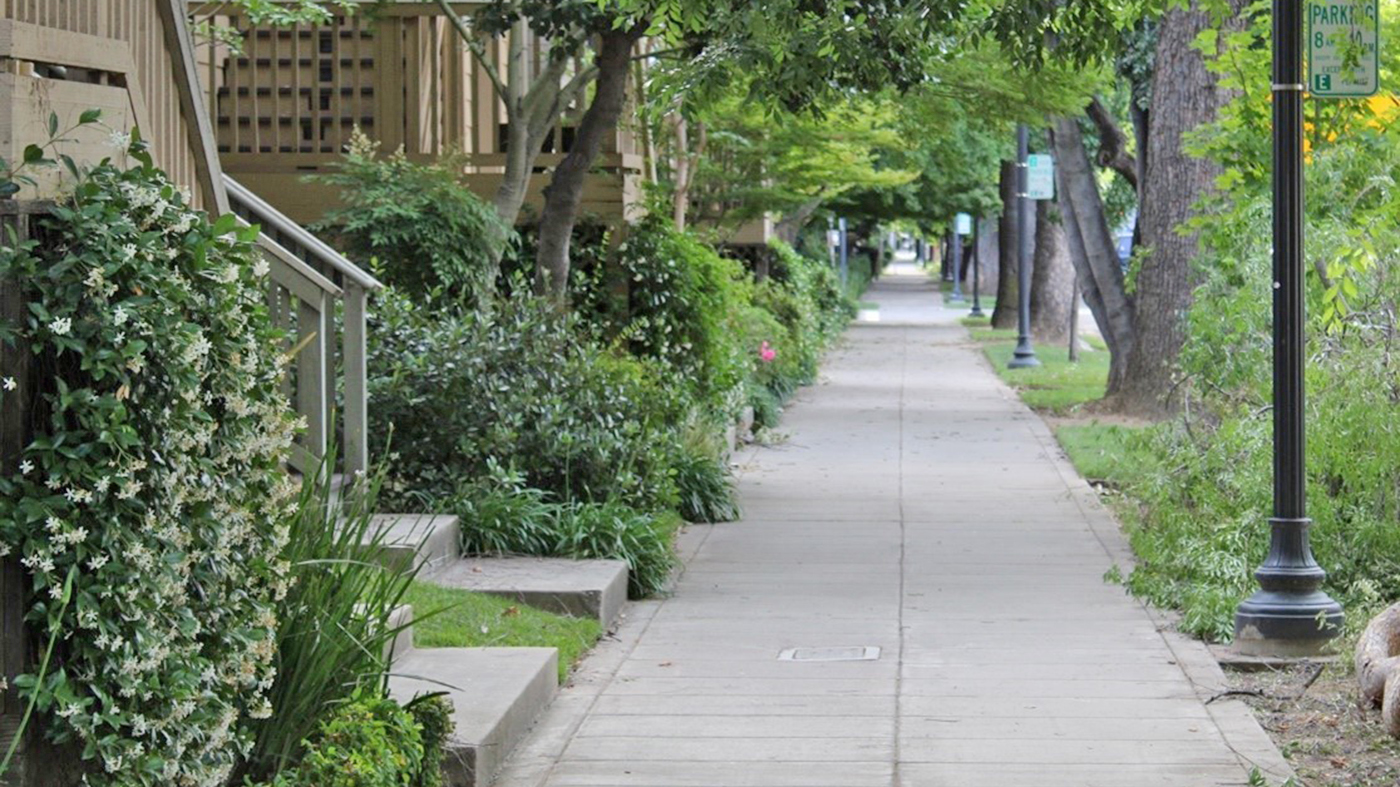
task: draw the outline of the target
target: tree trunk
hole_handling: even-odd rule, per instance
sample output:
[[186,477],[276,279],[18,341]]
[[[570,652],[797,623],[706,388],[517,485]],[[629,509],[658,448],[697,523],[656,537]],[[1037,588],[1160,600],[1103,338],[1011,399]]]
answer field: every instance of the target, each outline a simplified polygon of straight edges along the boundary
[[992,327],[1002,329],[1016,328],[1018,320],[1018,305],[1019,237],[1016,226],[1017,208],[1017,169],[1015,161],[1002,161],[1000,176],[1000,194],[1003,206],[998,225],[998,267],[995,305],[991,320]]
[[571,236],[578,219],[587,175],[600,151],[604,138],[615,131],[625,104],[631,49],[648,25],[642,24],[627,30],[610,30],[602,34],[596,60],[598,72],[594,96],[577,130],[573,146],[555,171],[544,193],[545,200],[540,222],[535,282],[536,292],[562,305],[566,298],[570,261]]
[[1041,200],[1036,205],[1037,217],[1031,291],[1031,332],[1036,342],[1047,345],[1061,343],[1067,340],[1073,306],[1075,271],[1062,218],[1059,214],[1057,201]]
[[1087,153],[1077,118],[1055,118],[1051,140],[1059,164],[1057,171],[1061,209],[1072,259],[1087,302],[1112,355],[1107,392],[1111,395],[1121,386],[1134,345],[1133,322],[1134,303],[1126,291],[1123,273],[1097,184],[1096,175]]
[[[1176,230],[1191,216],[1194,203],[1212,189],[1220,170],[1212,160],[1190,156],[1183,148],[1184,135],[1215,119],[1219,108],[1233,98],[1234,92],[1221,88],[1193,43],[1202,32],[1215,28],[1209,15],[1195,2],[1189,9],[1170,10],[1160,24],[1153,78],[1153,113],[1148,135],[1146,175],[1143,181],[1140,222],[1143,243],[1149,250],[1136,274],[1134,332],[1137,339],[1122,386],[1115,392],[1113,406],[1120,411],[1152,416],[1168,413],[1177,403],[1168,400],[1176,361],[1185,340],[1184,317],[1190,305],[1193,286],[1192,263],[1200,248],[1195,234],[1183,235]],[[1236,12],[1247,0],[1230,0],[1231,12]]]
[[977,250],[973,261],[979,267],[978,276],[968,285],[970,293],[973,285],[977,285],[978,292],[985,298],[987,294],[995,292],[998,285],[999,247],[999,231],[996,226],[979,215],[975,220],[979,229],[977,240]]
[[675,146],[674,173],[673,224],[678,231],[685,230],[689,204],[689,192],[691,180],[691,164],[688,122],[678,109],[670,118],[673,132],[673,142]]

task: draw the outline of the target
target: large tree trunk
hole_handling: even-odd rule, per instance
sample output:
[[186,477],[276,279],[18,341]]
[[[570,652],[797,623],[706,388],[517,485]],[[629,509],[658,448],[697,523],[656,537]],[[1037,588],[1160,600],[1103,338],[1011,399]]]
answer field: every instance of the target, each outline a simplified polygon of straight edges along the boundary
[[995,224],[979,216],[974,219],[977,223],[978,230],[977,247],[974,262],[978,269],[977,275],[967,285],[969,294],[975,284],[982,299],[987,299],[988,294],[995,292],[998,284],[999,250],[999,230]]
[[1059,200],[1072,260],[1078,273],[1084,297],[1112,354],[1108,385],[1110,395],[1121,387],[1134,345],[1133,320],[1134,304],[1126,291],[1123,274],[1116,248],[1105,214],[1094,171],[1076,118],[1061,117],[1055,119],[1051,139],[1058,163]]
[[1060,344],[1067,340],[1074,303],[1075,269],[1070,257],[1067,234],[1056,202],[1041,200],[1036,205],[1037,217],[1031,291],[1031,332],[1036,342],[1043,344]]
[[1002,202],[1002,211],[998,223],[998,266],[995,305],[991,320],[992,327],[1003,329],[1016,328],[1018,321],[1018,307],[1019,235],[1017,231],[1017,169],[1015,161],[1002,161],[1000,176],[1000,194]]
[[605,137],[615,131],[625,104],[631,49],[647,27],[643,24],[626,30],[609,30],[601,35],[596,61],[598,73],[594,96],[578,128],[572,148],[559,165],[544,193],[545,200],[540,222],[535,283],[537,293],[548,297],[561,304],[565,302],[570,264],[570,245],[572,233],[579,216],[586,177],[599,153]]
[[[1149,128],[1146,171],[1142,186],[1141,228],[1143,244],[1149,249],[1136,276],[1135,347],[1122,385],[1112,396],[1114,409],[1153,417],[1170,411],[1175,403],[1168,400],[1176,361],[1185,340],[1184,320],[1193,288],[1192,263],[1200,248],[1195,234],[1179,234],[1178,229],[1192,214],[1192,205],[1212,188],[1220,169],[1212,160],[1190,156],[1184,149],[1184,136],[1216,118],[1218,109],[1234,97],[1232,91],[1221,89],[1194,43],[1201,32],[1215,28],[1208,14],[1195,2],[1190,9],[1172,9],[1161,21],[1154,68],[1152,121]],[[1236,13],[1246,0],[1230,0],[1231,11]]]

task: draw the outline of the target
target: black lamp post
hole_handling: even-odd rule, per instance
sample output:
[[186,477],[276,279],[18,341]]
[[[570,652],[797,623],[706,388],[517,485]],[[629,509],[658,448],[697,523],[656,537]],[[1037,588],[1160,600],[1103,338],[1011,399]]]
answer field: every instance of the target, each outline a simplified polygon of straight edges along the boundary
[[1235,648],[1245,655],[1312,655],[1339,633],[1343,618],[1342,606],[1320,589],[1326,574],[1313,558],[1308,533],[1312,521],[1306,517],[1304,377],[1305,350],[1304,259],[1303,79],[1302,60],[1305,0],[1273,0],[1273,104],[1274,218],[1273,222],[1274,404],[1274,507],[1269,555],[1255,573],[1261,589],[1238,607],[1235,624]]
[[980,232],[981,220],[980,216],[973,218],[972,250],[973,284],[973,306],[969,314],[973,317],[983,317],[984,313],[980,304]]
[[1030,337],[1031,238],[1029,238],[1031,201],[1028,197],[1028,174],[1029,132],[1025,124],[1019,124],[1017,130],[1017,238],[1019,297],[1018,324],[1018,342],[1012,359],[1008,364],[1008,368],[1027,368],[1041,365],[1033,349]]

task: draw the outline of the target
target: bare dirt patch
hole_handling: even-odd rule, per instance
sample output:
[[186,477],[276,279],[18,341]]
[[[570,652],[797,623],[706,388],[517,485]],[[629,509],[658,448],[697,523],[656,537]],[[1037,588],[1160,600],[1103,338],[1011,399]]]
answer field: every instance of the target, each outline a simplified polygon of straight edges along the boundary
[[1400,783],[1400,744],[1385,733],[1378,711],[1357,707],[1358,690],[1352,670],[1346,665],[1304,664],[1283,669],[1258,672],[1226,672],[1234,690],[1242,693],[1265,729],[1297,772],[1299,787],[1394,787]]

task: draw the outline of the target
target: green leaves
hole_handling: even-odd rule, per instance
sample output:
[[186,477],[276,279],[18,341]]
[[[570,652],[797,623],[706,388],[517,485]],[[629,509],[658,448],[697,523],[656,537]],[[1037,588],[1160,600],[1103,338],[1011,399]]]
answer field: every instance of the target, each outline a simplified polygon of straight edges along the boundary
[[[276,566],[288,496],[282,464],[295,427],[280,389],[280,339],[266,314],[266,282],[250,274],[258,251],[191,209],[162,173],[145,167],[123,171],[104,164],[77,183],[74,195],[39,221],[45,242],[4,247],[0,268],[24,283],[28,312],[15,331],[35,353],[34,439],[25,448],[0,500],[0,543],[20,560],[31,578],[34,601],[27,620],[58,643],[53,657],[63,668],[25,682],[25,696],[51,711],[44,720],[50,739],[77,741],[94,766],[93,785],[154,786],[178,779],[209,781],[231,768],[244,744],[242,731],[228,724],[260,709],[270,670],[271,607],[284,582]],[[26,164],[47,161],[48,148],[25,151]]]

